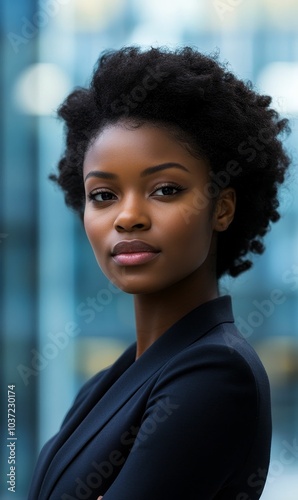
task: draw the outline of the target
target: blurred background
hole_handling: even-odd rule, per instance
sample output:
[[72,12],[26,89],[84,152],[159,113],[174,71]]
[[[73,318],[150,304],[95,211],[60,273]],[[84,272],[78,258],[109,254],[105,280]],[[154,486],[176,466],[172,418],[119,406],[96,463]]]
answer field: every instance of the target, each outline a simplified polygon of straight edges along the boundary
[[55,116],[55,109],[73,87],[87,85],[96,61],[103,50],[134,44],[146,47],[162,45],[173,47],[189,44],[208,54],[220,50],[220,61],[229,61],[231,68],[241,79],[251,79],[260,91],[272,95],[275,107],[289,119],[293,132],[286,145],[295,165],[280,195],[282,220],[273,227],[266,240],[268,249],[264,255],[257,258],[253,269],[237,279],[224,279],[221,285],[222,292],[232,294],[236,321],[241,332],[257,350],[268,372],[271,383],[274,432],[270,471],[262,500],[297,500],[298,496],[298,200],[297,152],[298,128],[298,0],[136,0],[2,0],[0,4],[1,23],[0,66],[1,77],[0,90],[0,159],[0,251],[1,393],[1,500],[11,497],[6,482],[8,450],[7,444],[7,384],[15,384],[17,410],[16,417],[17,488],[14,496],[15,500],[25,499],[38,452],[46,440],[56,432],[79,387],[93,374],[112,363],[135,338],[132,299],[111,286],[99,270],[80,221],[65,207],[62,195],[46,178],[54,170],[63,148],[63,128]]

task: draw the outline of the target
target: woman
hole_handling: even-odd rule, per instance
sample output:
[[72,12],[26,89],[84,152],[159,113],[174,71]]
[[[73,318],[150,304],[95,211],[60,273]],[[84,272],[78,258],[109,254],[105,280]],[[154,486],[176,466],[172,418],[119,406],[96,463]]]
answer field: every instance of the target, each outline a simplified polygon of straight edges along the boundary
[[230,296],[219,296],[218,279],[225,274],[236,276],[250,268],[249,253],[263,253],[263,238],[272,223],[278,220],[277,187],[283,182],[289,160],[278,137],[288,126],[270,106],[271,98],[257,94],[250,85],[239,80],[214,58],[205,56],[190,48],[177,50],[125,48],[102,56],[89,88],[75,90],[60,107],[59,115],[66,123],[66,150],[59,164],[59,173],[50,177],[64,189],[67,204],[79,213],[99,265],[108,278],[123,291],[135,295],[136,340],[113,365],[97,374],[81,389],[60,430],[43,448],[33,477],[29,500],[48,499],[161,500],[179,498],[187,500],[254,500],[260,498],[268,470],[271,434],[270,394],[267,376],[258,356],[235,328]]

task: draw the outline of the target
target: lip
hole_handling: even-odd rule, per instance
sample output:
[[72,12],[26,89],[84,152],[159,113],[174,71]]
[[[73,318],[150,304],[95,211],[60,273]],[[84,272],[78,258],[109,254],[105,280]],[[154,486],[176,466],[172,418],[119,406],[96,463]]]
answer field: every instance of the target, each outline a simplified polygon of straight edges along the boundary
[[120,265],[130,266],[143,264],[149,262],[158,256],[160,252],[160,250],[145,242],[141,240],[123,240],[115,245],[112,250],[112,256],[115,262]]
[[113,249],[112,250],[112,256],[115,256],[121,254],[132,254],[148,252],[151,253],[158,253],[159,251],[160,250],[147,243],[141,240],[135,240],[137,239],[133,240],[123,240],[114,245]]

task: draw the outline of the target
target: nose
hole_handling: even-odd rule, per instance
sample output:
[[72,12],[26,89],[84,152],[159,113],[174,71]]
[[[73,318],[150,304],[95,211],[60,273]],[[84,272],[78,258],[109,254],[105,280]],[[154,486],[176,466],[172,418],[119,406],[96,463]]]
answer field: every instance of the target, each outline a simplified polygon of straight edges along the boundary
[[138,196],[130,196],[119,205],[119,212],[114,222],[114,227],[117,231],[122,232],[130,232],[136,230],[148,230],[151,226],[151,220],[147,209],[145,209],[144,205]]

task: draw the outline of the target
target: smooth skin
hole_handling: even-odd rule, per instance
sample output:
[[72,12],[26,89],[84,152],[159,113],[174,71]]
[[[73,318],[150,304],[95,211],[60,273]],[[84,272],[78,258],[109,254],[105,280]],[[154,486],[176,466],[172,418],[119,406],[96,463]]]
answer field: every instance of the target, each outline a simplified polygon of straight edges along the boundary
[[[165,128],[146,123],[135,129],[129,123],[119,122],[103,129],[91,144],[85,156],[84,171],[86,201],[84,217],[85,230],[99,265],[106,276],[123,291],[134,295],[137,343],[136,359],[143,354],[165,331],[182,317],[201,304],[219,296],[216,275],[216,241],[218,232],[226,230],[234,217],[236,198],[233,188],[223,189],[217,199],[208,199],[201,209],[195,209],[199,191],[207,199],[204,189],[210,181],[210,167],[206,161],[195,157]],[[149,262],[133,265],[122,264],[113,259],[112,250],[115,245],[123,241],[140,240],[156,248],[156,256]],[[185,217],[187,210],[192,216]]]

